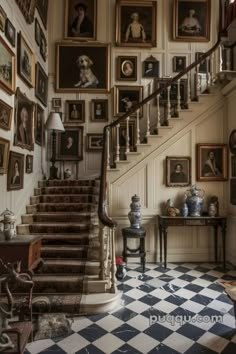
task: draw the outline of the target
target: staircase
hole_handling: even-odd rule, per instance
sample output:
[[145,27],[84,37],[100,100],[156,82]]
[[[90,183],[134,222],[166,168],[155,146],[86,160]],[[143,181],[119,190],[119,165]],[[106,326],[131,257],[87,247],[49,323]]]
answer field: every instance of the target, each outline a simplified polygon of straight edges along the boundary
[[[109,288],[109,276],[103,280],[99,278],[100,265],[99,246],[99,229],[97,215],[98,194],[100,181],[95,179],[88,179],[84,180],[58,180],[40,181],[27,207],[27,214],[22,215],[22,223],[16,227],[19,235],[27,234],[42,235],[42,241],[41,256],[44,263],[35,269],[33,277],[34,284],[34,298],[33,303],[35,312],[54,311],[85,313],[106,311],[112,309],[120,297],[116,294],[111,294]],[[102,302],[99,295],[103,295]]]

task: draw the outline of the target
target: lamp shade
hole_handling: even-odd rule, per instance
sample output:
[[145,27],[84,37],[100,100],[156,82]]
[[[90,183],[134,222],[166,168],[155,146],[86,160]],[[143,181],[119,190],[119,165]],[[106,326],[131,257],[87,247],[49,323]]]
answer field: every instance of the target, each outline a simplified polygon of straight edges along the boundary
[[55,112],[51,112],[47,120],[45,125],[45,129],[48,130],[64,131],[65,130],[62,122],[59,113]]

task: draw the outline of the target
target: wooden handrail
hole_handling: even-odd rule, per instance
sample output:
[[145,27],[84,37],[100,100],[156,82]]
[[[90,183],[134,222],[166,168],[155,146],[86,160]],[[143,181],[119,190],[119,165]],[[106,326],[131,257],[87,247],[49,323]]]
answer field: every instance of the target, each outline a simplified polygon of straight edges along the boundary
[[215,44],[207,52],[203,53],[199,59],[189,65],[186,69],[167,81],[162,87],[157,89],[150,95],[127,111],[127,112],[110,124],[105,126],[103,130],[103,145],[101,165],[101,175],[99,199],[98,212],[98,216],[101,223],[105,226],[111,228],[115,228],[117,224],[114,220],[109,217],[107,213],[106,206],[107,181],[106,177],[107,169],[107,147],[109,142],[107,140],[107,131],[115,127],[128,118],[132,114],[137,111],[147,103],[155,98],[159,94],[168,87],[180,79],[202,62],[216,50],[221,41],[221,36],[222,30],[218,34],[218,38]]

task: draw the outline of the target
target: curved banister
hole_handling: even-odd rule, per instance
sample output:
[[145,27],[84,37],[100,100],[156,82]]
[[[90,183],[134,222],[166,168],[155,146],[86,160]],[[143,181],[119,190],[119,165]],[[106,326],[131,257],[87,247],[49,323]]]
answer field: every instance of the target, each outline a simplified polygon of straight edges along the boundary
[[186,69],[167,81],[162,87],[157,89],[150,95],[127,111],[127,112],[117,119],[110,124],[105,126],[103,130],[103,145],[101,167],[101,175],[99,199],[98,212],[98,216],[101,223],[105,226],[112,228],[116,227],[117,223],[107,215],[106,204],[107,182],[106,178],[107,162],[107,149],[108,145],[107,132],[108,130],[117,126],[132,114],[136,112],[147,103],[152,100],[164,90],[180,79],[184,76],[194,68],[196,67],[215,51],[221,41],[221,32],[219,32],[217,42],[207,52],[203,53],[199,59],[189,65]]

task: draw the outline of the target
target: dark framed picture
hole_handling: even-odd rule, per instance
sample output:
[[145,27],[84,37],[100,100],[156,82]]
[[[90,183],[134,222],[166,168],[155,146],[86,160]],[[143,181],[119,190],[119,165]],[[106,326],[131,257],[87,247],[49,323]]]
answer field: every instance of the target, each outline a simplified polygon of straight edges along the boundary
[[101,152],[103,147],[103,134],[87,134],[86,141],[86,150],[92,152],[90,151],[97,152]]
[[230,182],[230,202],[232,205],[236,205],[236,179],[231,179]]
[[81,126],[74,127],[64,124],[65,131],[61,133],[58,133],[57,146],[57,160],[78,161],[82,160],[83,158],[83,127]]
[[106,99],[92,99],[91,104],[91,113],[92,111],[91,120],[93,122],[104,122],[108,121],[108,100]]
[[44,113],[44,109],[38,104],[36,104],[35,124],[35,129],[34,133],[35,139],[35,143],[36,143],[41,146],[43,145],[43,134],[45,117]]
[[46,30],[47,26],[47,21],[48,5],[48,0],[33,0],[36,1],[36,7],[37,9],[43,24]]
[[227,154],[227,144],[197,144],[197,181],[222,181],[227,180],[228,176],[228,168],[227,161],[228,161]]
[[0,137],[0,174],[5,174],[7,173],[8,163],[9,155],[10,141],[6,139]]
[[61,109],[62,105],[62,99],[60,98],[52,98],[52,108],[56,110]]
[[174,56],[173,59],[173,72],[180,72],[185,70],[186,68],[186,57],[184,56]]
[[231,156],[231,177],[235,178],[236,176],[236,156]]
[[23,188],[24,176],[24,155],[13,151],[10,151],[8,167],[7,182],[7,190],[9,191],[22,189]]
[[34,74],[35,62],[34,55],[30,47],[22,35],[20,31],[18,34],[18,46],[17,51],[18,49],[17,58],[17,70],[19,75],[29,87],[34,87],[35,79],[35,72]]
[[56,50],[56,92],[87,92],[105,93],[109,92],[110,86],[110,45],[106,44],[92,43],[87,42],[86,44],[82,43],[65,42],[61,43],[57,43]]
[[37,62],[35,68],[35,95],[41,102],[46,108],[47,106],[48,88],[48,78],[45,72],[39,62]]
[[175,0],[174,3],[173,36],[174,40],[178,41],[189,42],[206,42],[210,40],[210,26],[211,10],[210,12],[211,0]]
[[37,18],[35,18],[35,40],[38,46],[40,46],[41,34],[41,28]]
[[15,47],[16,32],[15,28],[9,19],[7,17],[5,27],[5,33],[6,37],[11,45],[14,47]]
[[[115,105],[114,106],[114,115],[119,116],[127,112],[137,104],[143,100],[143,86],[116,86],[114,90],[115,97],[114,98]],[[142,115],[142,108],[140,111],[140,118]]]
[[11,106],[10,106],[0,99],[0,128],[6,130],[10,130],[11,128],[12,114],[13,110]]
[[179,187],[183,186],[187,186],[191,184],[191,159],[190,157],[182,156],[167,156],[166,159],[166,186],[173,187],[177,186]]
[[[198,67],[198,71],[199,73],[203,73],[206,74],[207,70],[207,64],[208,66],[208,73],[210,70],[210,61],[207,59],[204,60],[204,61],[200,63]],[[195,59],[197,60],[201,58],[201,56],[205,53],[203,52],[196,52],[195,55]]]
[[97,24],[97,0],[66,0],[65,23],[65,38],[69,38],[75,40],[96,40]]
[[34,146],[34,120],[35,106],[34,102],[28,99],[26,95],[21,92],[18,87],[16,91],[15,110],[15,139],[14,143],[16,145],[29,150],[33,150]]
[[46,61],[47,53],[47,41],[44,33],[42,29],[40,29],[40,53],[44,61]]
[[151,55],[151,56],[146,59],[143,63],[143,77],[149,77],[147,78],[154,77],[159,77],[159,62],[156,58]]
[[26,155],[25,171],[25,172],[29,174],[33,172],[33,156],[31,155]]
[[[181,79],[180,82],[180,97],[181,105],[184,105],[187,100],[187,79]],[[170,102],[174,104],[175,103],[177,102],[178,94],[178,85],[177,83],[173,83],[171,86],[170,91]],[[167,89],[165,89],[161,91],[160,96],[160,104],[166,104],[168,101],[168,94]],[[164,87],[168,81],[170,79],[166,78],[163,78],[165,79],[158,79],[157,82],[157,87],[160,88]]]
[[137,57],[135,56],[118,56],[117,59],[117,80],[124,81],[136,81],[137,79]]
[[[36,0],[29,0],[25,1],[21,0],[15,0],[19,7],[27,23],[30,24],[34,21],[35,9],[36,4]],[[46,1],[38,0],[41,2],[45,2]]]
[[7,14],[6,13],[3,9],[1,5],[0,6],[0,29],[3,33],[5,30],[5,25],[7,17]]
[[231,133],[229,139],[229,148],[232,154],[236,154],[236,129],[234,129]]
[[16,71],[15,66],[15,55],[3,39],[4,38],[0,37],[0,69],[1,67],[0,74],[0,87],[4,90],[10,95],[14,94],[15,90]]
[[68,123],[76,124],[85,122],[85,100],[67,100],[65,104],[66,104],[66,117],[65,121]]
[[157,5],[156,1],[148,1],[150,0],[143,1],[123,0],[119,0],[116,4],[116,43],[118,46],[141,47],[156,47],[156,32],[157,26],[156,22],[157,16]]

